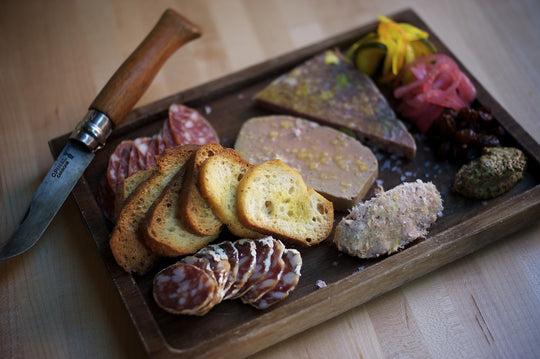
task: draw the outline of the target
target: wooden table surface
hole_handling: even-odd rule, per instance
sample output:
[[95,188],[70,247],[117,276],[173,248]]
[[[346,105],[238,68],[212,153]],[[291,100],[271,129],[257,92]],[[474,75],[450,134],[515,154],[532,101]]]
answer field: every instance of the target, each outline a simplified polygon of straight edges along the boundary
[[[0,5],[0,243],[5,241],[23,214],[32,195],[52,163],[47,141],[72,130],[105,82],[151,28],[165,8],[172,7],[203,27],[204,36],[181,49],[166,63],[138,105],[142,105],[372,21],[376,15],[396,12],[406,5],[401,1],[337,0],[333,1],[245,0],[165,1],[160,0],[24,1],[3,0]],[[444,358],[527,358],[540,357],[540,223],[381,297],[254,355],[258,358]],[[73,198],[68,199],[37,245],[23,255],[0,263],[0,358],[144,358],[144,350],[101,261]],[[441,2],[427,0],[407,2],[515,119],[539,142],[540,54],[537,37],[540,32],[540,3],[536,0],[460,0]]]

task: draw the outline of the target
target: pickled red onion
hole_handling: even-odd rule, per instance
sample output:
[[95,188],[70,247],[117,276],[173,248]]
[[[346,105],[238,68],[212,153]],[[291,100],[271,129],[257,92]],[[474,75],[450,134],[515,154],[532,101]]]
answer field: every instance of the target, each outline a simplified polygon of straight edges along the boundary
[[425,133],[430,127],[433,122],[442,112],[446,108],[457,110],[470,105],[476,96],[476,90],[470,80],[460,70],[458,66],[449,56],[442,54],[434,54],[418,58],[405,66],[398,74],[394,83],[394,97],[401,99],[397,111],[416,124],[420,131]]

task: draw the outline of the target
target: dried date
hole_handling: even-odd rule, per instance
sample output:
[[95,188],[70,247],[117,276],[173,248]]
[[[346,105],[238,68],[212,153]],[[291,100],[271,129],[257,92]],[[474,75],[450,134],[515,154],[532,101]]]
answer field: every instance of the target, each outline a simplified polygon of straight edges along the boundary
[[447,109],[436,119],[428,132],[428,140],[437,157],[458,164],[462,164],[479,157],[483,147],[500,147],[502,144],[502,140],[505,135],[505,131],[495,120],[489,109],[481,108],[471,108],[467,107],[456,111],[451,109]]

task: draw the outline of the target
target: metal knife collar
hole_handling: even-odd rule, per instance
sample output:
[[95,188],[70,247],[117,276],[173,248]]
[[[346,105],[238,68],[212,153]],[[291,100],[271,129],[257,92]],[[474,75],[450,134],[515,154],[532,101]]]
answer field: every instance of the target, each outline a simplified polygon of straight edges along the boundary
[[79,141],[87,147],[90,151],[94,152],[102,148],[105,144],[106,140],[111,133],[113,128],[113,122],[103,113],[94,109],[90,109],[81,121],[77,125],[75,129],[71,134],[69,138]]

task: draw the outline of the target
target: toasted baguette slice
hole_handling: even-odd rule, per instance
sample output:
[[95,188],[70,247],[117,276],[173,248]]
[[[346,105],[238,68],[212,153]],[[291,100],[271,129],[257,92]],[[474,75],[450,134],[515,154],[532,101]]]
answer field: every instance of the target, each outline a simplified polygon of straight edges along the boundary
[[185,228],[194,234],[201,236],[210,236],[220,233],[223,223],[217,218],[208,204],[201,194],[198,187],[197,182],[199,170],[203,163],[209,158],[217,154],[223,150],[222,146],[216,143],[211,143],[200,146],[188,162],[184,182],[180,193],[179,210],[179,214],[183,221]]
[[247,172],[238,185],[237,194],[237,212],[241,223],[255,231],[273,236],[293,244],[308,246],[317,244],[328,237],[331,231],[333,223],[333,204],[317,192],[306,186],[301,176],[295,171],[279,160],[271,160],[255,166]]
[[194,153],[198,146],[192,145],[186,145],[165,150],[161,155],[156,158],[156,170],[150,178],[142,183],[128,199],[120,212],[118,219],[110,238],[110,247],[116,261],[126,272],[146,273],[152,266],[157,257],[145,244],[139,228],[146,216],[148,210],[180,168],[177,163],[182,162]]
[[194,253],[207,245],[212,241],[217,238],[218,234],[210,236],[197,236],[186,230],[181,220],[177,215],[179,195],[182,187],[186,169],[184,164],[182,169],[178,172],[167,186],[158,199],[154,203],[148,212],[144,225],[145,243],[151,250],[159,255],[167,257],[174,257]]
[[200,192],[220,221],[224,223],[232,234],[244,238],[262,238],[264,235],[253,231],[247,228],[239,222],[237,214],[236,203],[236,193],[239,182],[248,170],[253,166],[247,162],[234,150],[230,148],[224,148],[224,150],[214,156],[207,159],[199,170],[198,183]]
[[115,215],[115,219],[117,219],[122,208],[124,204],[128,198],[135,190],[140,184],[147,180],[153,175],[156,170],[156,167],[152,167],[145,170],[138,171],[134,173],[130,176],[117,184],[117,187],[115,193],[115,201],[114,205]]

